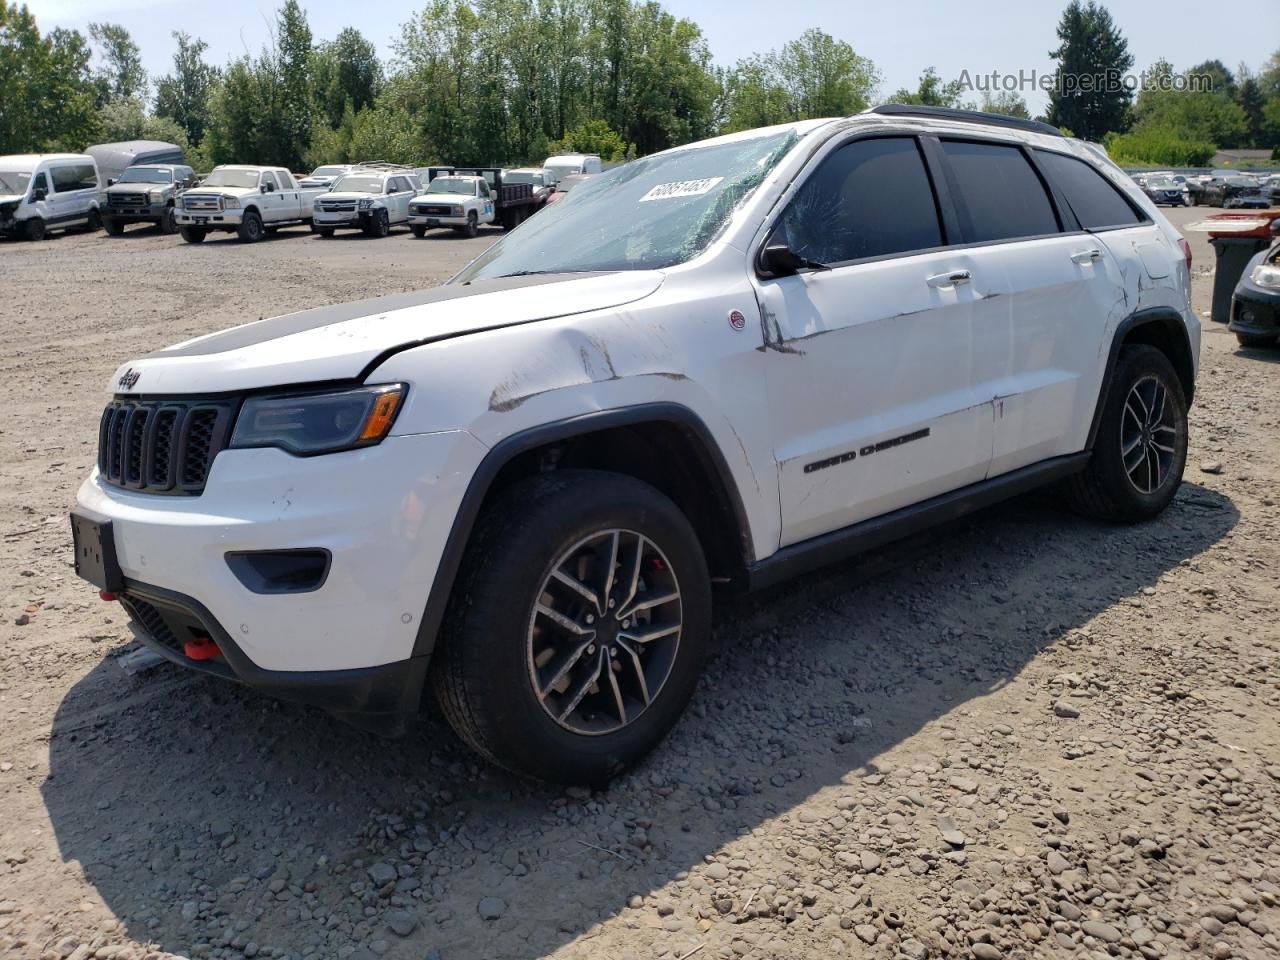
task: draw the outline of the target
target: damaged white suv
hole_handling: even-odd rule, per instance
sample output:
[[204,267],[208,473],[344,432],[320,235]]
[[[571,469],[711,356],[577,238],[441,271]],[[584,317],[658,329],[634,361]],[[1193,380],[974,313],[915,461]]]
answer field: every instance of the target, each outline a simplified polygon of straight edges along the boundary
[[98,466],[80,489],[73,519],[78,573],[128,609],[144,642],[175,662],[313,704],[385,732],[403,731],[429,687],[458,732],[485,756],[519,773],[569,782],[601,782],[639,758],[668,732],[694,691],[709,645],[712,585],[751,590],[1045,483],[1061,482],[1084,513],[1115,521],[1143,521],[1169,505],[1182,476],[1201,332],[1189,298],[1188,247],[1139,189],[1093,148],[1037,123],[955,111],[888,106],[861,115],[744,132],[667,151],[600,174],[492,246],[445,287],[252,322],[130,360],[114,373],[101,423]]

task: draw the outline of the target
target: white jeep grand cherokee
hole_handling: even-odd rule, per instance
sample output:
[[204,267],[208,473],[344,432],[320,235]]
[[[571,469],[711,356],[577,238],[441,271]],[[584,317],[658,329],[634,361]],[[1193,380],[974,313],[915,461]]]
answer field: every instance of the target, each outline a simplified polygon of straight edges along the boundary
[[651,156],[599,175],[491,247],[443,288],[297,313],[212,334],[130,361],[115,372],[101,425],[98,467],[81,487],[73,516],[78,572],[128,609],[144,642],[173,661],[326,708],[384,731],[403,731],[429,686],[457,731],[486,757],[521,773],[570,782],[604,781],[661,740],[691,697],[709,647],[711,586],[758,588],[1039,485],[1060,480],[1083,513],[1115,521],[1143,521],[1167,507],[1182,478],[1201,331],[1189,304],[1188,248],[1140,190],[1093,148],[1036,123],[926,108],[883,107],[865,114],[738,133]]

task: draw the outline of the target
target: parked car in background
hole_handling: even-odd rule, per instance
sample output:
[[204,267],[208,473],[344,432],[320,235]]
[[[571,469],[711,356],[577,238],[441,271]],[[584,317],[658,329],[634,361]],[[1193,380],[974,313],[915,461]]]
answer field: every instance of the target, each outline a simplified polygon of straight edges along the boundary
[[183,149],[177,144],[151,140],[135,140],[94,145],[87,148],[85,153],[95,158],[101,179],[108,182],[119,179],[126,168],[136,165],[185,165],[187,161]]
[[1144,193],[1151,199],[1153,203],[1180,206],[1188,204],[1189,200],[1182,186],[1170,177],[1147,177],[1142,186]]
[[338,177],[358,169],[358,165],[350,164],[333,164],[318,167],[305,177],[297,180],[298,186],[303,189],[329,188]]
[[548,200],[548,203],[557,203],[564,199],[572,189],[591,179],[595,175],[589,174],[578,174],[564,177],[558,182],[554,191]]
[[[1266,347],[1280,345],[1280,239],[1269,248],[1257,254],[1246,267],[1234,291],[1230,311],[1229,328],[1236,336],[1239,343],[1246,347]],[[1280,219],[1273,223],[1273,230],[1280,228]]]
[[602,171],[602,162],[600,157],[596,155],[573,154],[548,157],[544,163],[543,167],[548,185],[558,187],[559,182],[566,176],[588,174],[596,174]]
[[1228,177],[1215,178],[1207,182],[1202,189],[1199,202],[1207,205],[1228,208],[1266,208],[1270,203],[1263,195],[1259,183],[1254,178],[1238,175],[1233,175]]
[[535,203],[539,207],[545,204],[551,196],[553,189],[547,181],[546,170],[534,168],[514,168],[502,171],[504,183],[513,185],[522,184],[530,185]]
[[0,156],[0,233],[34,241],[42,239],[48,232],[80,227],[96,230],[102,225],[99,204],[101,181],[93,156],[70,154],[25,155]]
[[314,198],[326,192],[327,188],[300,188],[289,171],[283,168],[240,165],[225,165],[217,167],[196,187],[182,195],[175,211],[182,238],[189,243],[202,243],[210,231],[235,232],[242,242],[255,242],[285,226],[312,223]]
[[429,228],[450,227],[467,237],[475,237],[481,224],[498,224],[508,231],[540,209],[529,183],[506,183],[501,168],[467,168],[442,166],[429,169],[430,181],[423,192],[410,205],[410,225],[415,236],[421,238]]
[[316,197],[311,230],[323,236],[332,236],[336,229],[356,228],[373,237],[386,237],[394,225],[408,223],[409,206],[418,189],[417,178],[407,169],[396,173],[362,169],[345,174],[333,182],[328,192]]
[[157,225],[162,233],[173,234],[177,228],[175,208],[177,196],[195,184],[195,174],[191,167],[185,165],[151,164],[131,166],[125,169],[118,180],[109,180],[107,189],[100,196],[100,209],[104,228],[109,235],[116,236],[122,234],[127,224],[144,222]]
[[596,176],[484,251],[445,286],[259,320],[127,360],[109,377],[96,465],[79,489],[72,519],[77,573],[126,609],[141,643],[178,665],[321,705],[369,729],[407,733],[426,693],[481,756],[526,775],[576,784],[602,784],[649,752],[678,721],[712,652],[712,587],[760,589],[1039,486],[1060,483],[1081,514],[1113,522],[1149,521],[1172,503],[1182,481],[1201,342],[1186,241],[1121,171],[1091,148],[1042,123],[952,110],[882,106],[849,119],[802,121],[679,146]]
[[1262,194],[1271,206],[1280,206],[1280,175],[1273,175],[1262,181],[1261,186]]

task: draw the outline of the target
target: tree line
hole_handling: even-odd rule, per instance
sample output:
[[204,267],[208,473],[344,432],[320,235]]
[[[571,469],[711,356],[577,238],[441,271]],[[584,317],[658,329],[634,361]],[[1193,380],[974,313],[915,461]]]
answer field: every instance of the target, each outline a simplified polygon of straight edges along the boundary
[[[315,38],[299,0],[284,0],[264,49],[218,66],[207,62],[204,41],[177,31],[171,71],[149,78],[136,43],[120,24],[90,23],[87,35],[59,28],[42,34],[27,7],[0,1],[0,153],[81,149],[94,142],[143,138],[180,143],[199,170],[225,162],[275,163],[299,170],[321,164],[378,159],[409,163],[501,164],[534,161],[562,149],[595,153],[617,161],[720,133],[807,118],[857,113],[879,99],[880,71],[851,45],[819,29],[723,68],[715,64],[700,26],[648,0],[433,0],[402,27],[386,60],[357,29],[346,28],[330,41]],[[1053,91],[1044,119],[1108,146],[1123,162],[1201,165],[1219,147],[1280,145],[1280,57],[1280,50],[1255,71],[1244,64],[1233,72],[1216,59],[1185,71],[1213,74],[1208,93],[1144,89],[1071,94]],[[1057,27],[1059,46],[1050,53],[1062,72],[1132,71],[1133,57],[1107,10],[1094,1],[1071,0]],[[928,66],[914,89],[897,90],[885,101],[968,107],[1024,117],[1030,113],[1017,91],[984,91],[979,98]],[[1154,76],[1174,74],[1163,60],[1149,71]]]

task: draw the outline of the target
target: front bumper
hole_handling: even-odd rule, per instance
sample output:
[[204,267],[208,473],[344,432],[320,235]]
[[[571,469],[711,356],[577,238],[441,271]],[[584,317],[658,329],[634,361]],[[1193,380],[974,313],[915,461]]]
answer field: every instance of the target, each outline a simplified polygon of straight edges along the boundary
[[1245,277],[1237,286],[1232,299],[1228,329],[1233,332],[1260,337],[1273,336],[1280,338],[1280,291],[1270,291],[1254,284]]
[[409,223],[414,226],[433,227],[458,227],[465,226],[467,222],[466,216],[443,216],[410,214]]
[[[430,650],[430,641],[418,643],[427,597],[467,483],[487,448],[465,431],[390,437],[378,446],[302,459],[275,448],[222,450],[215,458],[201,496],[166,496],[129,491],[107,484],[95,471],[78,490],[78,508],[112,521],[117,561],[127,589],[180,597],[188,607],[195,606],[210,635],[223,628],[244,660],[227,664],[240,679],[253,684],[258,671],[300,674],[385,667]],[[322,585],[307,592],[258,593],[248,589],[228,564],[227,553],[300,549],[328,549],[332,559]]]
[[369,222],[369,215],[371,211],[341,212],[326,213],[317,208],[313,212],[313,224],[318,227],[333,228],[364,228]]
[[[241,683],[267,695],[321,707],[353,725],[390,737],[405,733],[410,718],[417,712],[430,658],[421,656],[372,667],[321,671],[264,670],[255,664],[205,606],[194,598],[148,584],[126,581],[126,588],[116,596],[131,618],[134,635],[142,644],[175,664]],[[207,637],[215,642],[221,655],[211,659],[191,659],[184,644],[194,637]]]
[[107,206],[100,207],[101,215],[120,222],[155,222],[161,220],[166,214],[168,207],[167,202],[152,203],[145,207],[130,206],[126,208]]
[[212,229],[237,227],[241,222],[243,209],[231,209],[219,211],[207,211],[189,212],[179,208],[176,212],[176,220],[179,225],[207,227]]

